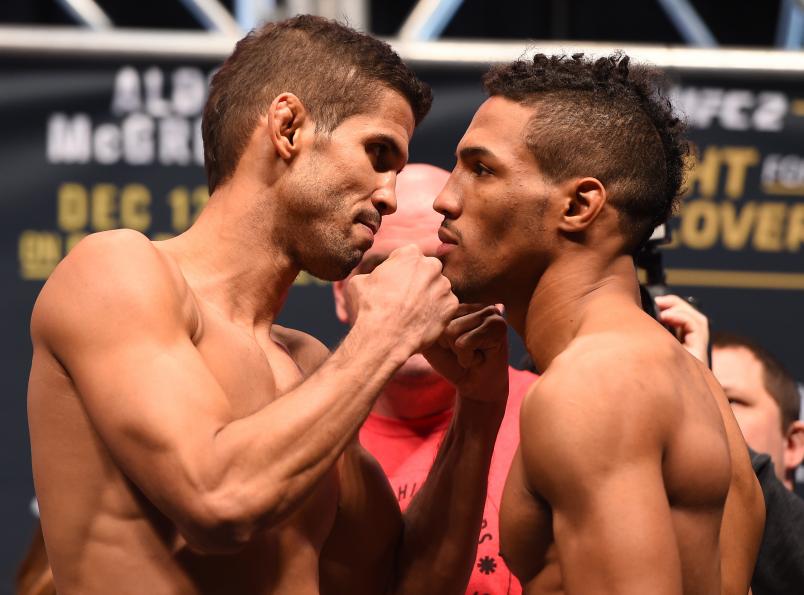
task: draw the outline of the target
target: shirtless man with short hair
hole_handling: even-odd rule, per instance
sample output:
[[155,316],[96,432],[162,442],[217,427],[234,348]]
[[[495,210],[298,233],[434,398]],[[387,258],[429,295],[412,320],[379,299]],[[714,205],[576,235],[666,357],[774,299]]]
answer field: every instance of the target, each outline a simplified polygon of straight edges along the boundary
[[[473,562],[484,500],[465,496],[485,484],[494,441],[505,407],[507,376],[494,373],[483,353],[497,353],[505,340],[505,323],[497,313],[473,312],[454,318],[458,305],[437,259],[424,257],[416,247],[401,248],[372,273],[352,280],[349,291],[360,312],[350,333],[332,356],[311,337],[272,324],[296,275],[303,269],[328,280],[345,277],[371,245],[382,215],[395,211],[395,178],[406,162],[409,137],[429,108],[430,94],[386,44],[324,19],[302,15],[249,33],[214,77],[202,124],[211,200],[193,227],[173,240],[156,242],[124,229],[92,235],[75,247],[51,276],[37,300],[31,324],[34,353],[29,389],[29,417],[34,475],[45,541],[60,595],[160,594],[282,595],[410,593],[462,593]],[[427,482],[403,518],[382,470],[354,439],[383,385],[403,362],[424,347],[449,372],[459,368],[472,382],[454,376],[460,398],[456,415]]]
[[626,57],[537,56],[492,69],[483,80],[490,97],[479,109],[457,148],[458,163],[434,205],[444,216],[439,254],[456,295],[463,301],[504,304],[510,325],[522,336],[541,376],[524,400],[520,423],[521,443],[507,481],[500,514],[502,553],[528,594],[746,595],[765,519],[762,497],[741,435],[723,392],[709,370],[641,309],[633,254],[656,226],[671,214],[682,182],[684,146],[682,127],[644,69],[630,67]]

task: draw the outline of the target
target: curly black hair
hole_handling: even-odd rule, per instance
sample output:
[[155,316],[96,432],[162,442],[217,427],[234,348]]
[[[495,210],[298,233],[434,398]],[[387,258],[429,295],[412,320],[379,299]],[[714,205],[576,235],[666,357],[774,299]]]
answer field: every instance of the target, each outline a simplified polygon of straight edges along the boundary
[[607,188],[610,203],[619,209],[629,252],[638,250],[656,226],[664,222],[676,211],[684,180],[688,143],[684,137],[685,125],[674,113],[671,104],[663,93],[664,79],[658,71],[639,65],[631,65],[628,55],[619,54],[593,59],[580,54],[547,56],[543,54],[492,67],[482,79],[489,96],[499,96],[536,108],[526,131],[525,140],[544,174],[555,183],[578,175],[598,178]]

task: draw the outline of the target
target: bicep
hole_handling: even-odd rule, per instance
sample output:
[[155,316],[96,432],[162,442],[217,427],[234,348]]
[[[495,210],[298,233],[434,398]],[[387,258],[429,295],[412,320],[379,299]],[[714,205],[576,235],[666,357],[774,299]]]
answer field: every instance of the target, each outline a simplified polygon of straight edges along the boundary
[[529,489],[544,499],[552,512],[553,534],[567,594],[628,593],[680,594],[682,590],[680,557],[662,473],[662,441],[639,410],[627,411],[612,405],[613,397],[603,394],[573,398],[573,386],[567,382],[565,394],[546,394],[526,402],[522,409],[521,424],[523,470]]
[[566,493],[551,500],[554,536],[568,594],[611,593],[625,594],[630,593],[678,594],[682,592],[680,559],[670,510],[660,473],[647,466],[633,466],[596,479],[600,482],[590,486],[588,480],[581,477],[567,483],[563,489]]
[[192,501],[186,488],[203,480],[197,463],[223,421],[225,398],[194,345],[184,322],[181,301],[148,252],[139,251],[139,266],[117,269],[100,254],[86,255],[58,270],[38,300],[32,325],[35,346],[49,350],[63,366],[75,387],[94,429],[123,472],[159,507],[171,516],[181,515],[183,506]]
[[501,554],[509,567],[523,583],[527,583],[545,567],[548,550],[553,540],[552,517],[551,512],[546,502],[528,487],[521,451],[518,449],[512,461],[503,493],[500,509],[500,538]]

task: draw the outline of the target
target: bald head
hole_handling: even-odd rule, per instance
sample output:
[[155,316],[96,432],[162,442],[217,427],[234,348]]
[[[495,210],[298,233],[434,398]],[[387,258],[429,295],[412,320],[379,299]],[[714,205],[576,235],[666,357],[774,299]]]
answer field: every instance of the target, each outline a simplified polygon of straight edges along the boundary
[[364,257],[364,261],[374,260],[378,257],[385,257],[396,248],[408,244],[417,244],[424,254],[433,255],[440,242],[436,236],[443,217],[433,209],[433,201],[444,186],[449,176],[448,172],[435,166],[424,164],[408,164],[398,176],[396,185],[397,209],[395,213],[384,217],[379,231],[375,237],[373,244]]

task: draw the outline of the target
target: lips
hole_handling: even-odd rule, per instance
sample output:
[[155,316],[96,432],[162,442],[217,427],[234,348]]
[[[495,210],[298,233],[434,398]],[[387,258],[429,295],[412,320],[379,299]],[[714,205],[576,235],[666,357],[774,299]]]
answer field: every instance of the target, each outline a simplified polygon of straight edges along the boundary
[[441,242],[445,244],[453,244],[457,245],[458,240],[455,234],[443,226],[441,226],[438,231],[438,237]]
[[376,213],[372,214],[367,212],[360,215],[356,220],[356,222],[364,225],[369,228],[374,236],[378,231],[381,223],[381,219],[380,215]]

